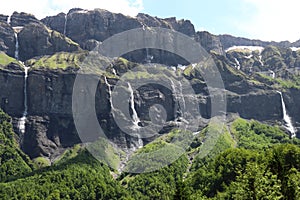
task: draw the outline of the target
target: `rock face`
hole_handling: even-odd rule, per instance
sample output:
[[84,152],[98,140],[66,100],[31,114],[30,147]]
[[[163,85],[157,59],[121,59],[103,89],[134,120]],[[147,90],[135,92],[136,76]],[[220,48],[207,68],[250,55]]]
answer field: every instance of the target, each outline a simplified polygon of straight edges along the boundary
[[8,56],[14,57],[16,49],[16,42],[15,31],[18,35],[19,51],[19,59],[24,61],[33,57],[37,56],[46,55],[50,55],[62,51],[71,52],[75,51],[80,50],[80,46],[68,38],[61,34],[48,28],[38,20],[31,14],[14,12],[10,19],[10,23],[8,24],[8,16],[0,15],[0,51],[5,52]]
[[13,117],[21,117],[24,109],[24,105],[23,103],[24,98],[23,91],[24,85],[23,81],[24,73],[19,66],[15,66],[13,67],[8,66],[8,68],[0,70],[0,90],[1,108],[11,115]]
[[34,15],[22,12],[21,13],[15,12],[14,12],[11,17],[10,20],[10,25],[13,27],[24,26],[30,23],[39,23],[41,22],[37,19],[36,19]]
[[229,65],[238,69],[242,71],[247,74],[251,75],[257,72],[268,77],[273,78],[280,78],[287,79],[294,78],[292,77],[300,72],[298,72],[300,65],[300,55],[298,51],[294,51],[290,48],[282,48],[274,46],[267,46],[259,50],[254,50],[242,48],[243,49],[237,49],[231,50],[226,52],[226,56],[230,62]]
[[289,41],[275,42],[273,41],[269,42],[258,40],[254,40],[241,37],[237,37],[229,35],[220,35],[218,36],[224,48],[225,49],[226,49],[233,46],[260,46],[265,47],[269,45],[271,45],[284,48],[291,47],[299,47],[299,42],[290,43]]
[[203,48],[209,52],[212,51],[218,54],[223,55],[225,54],[222,43],[221,42],[219,37],[211,34],[208,32],[205,31],[201,32],[197,32],[195,38],[196,41],[200,43]]
[[14,31],[11,26],[4,21],[0,21],[0,51],[2,51],[6,53],[8,55],[12,57],[14,57],[15,47],[15,42]]
[[19,55],[21,60],[26,60],[36,56],[46,55],[50,55],[60,51],[71,52],[76,51],[80,49],[79,45],[73,42],[61,34],[55,31],[50,30],[42,24],[36,23],[32,23],[27,25],[22,29],[18,35],[19,45]]
[[[221,74],[227,95],[227,111],[231,113],[238,113],[242,118],[266,121],[282,121],[282,107],[280,97],[272,85],[274,83],[255,76],[249,77],[251,67],[254,72],[265,69],[276,70],[284,69],[281,74],[283,77],[286,68],[296,68],[300,66],[300,54],[291,50],[268,46],[267,45],[287,46],[292,45],[286,42],[278,43],[273,43],[234,37],[227,35],[216,36],[206,32],[196,32],[190,21],[173,18],[162,19],[144,14],[140,14],[135,18],[98,9],[91,11],[79,9],[71,9],[67,15],[63,13],[38,21],[34,16],[23,13],[14,13],[8,25],[6,16],[0,16],[0,50],[13,57],[16,44],[13,27],[18,26],[24,27],[18,33],[19,53],[20,59],[24,61],[37,56],[53,55],[57,57],[46,67],[42,68],[43,62],[29,70],[27,86],[28,108],[28,117],[26,123],[26,135],[19,134],[21,148],[33,158],[40,156],[48,157],[53,160],[62,150],[81,142],[74,124],[72,109],[72,96],[76,72],[75,67],[71,70],[53,69],[56,64],[63,65],[55,53],[60,51],[73,52],[83,49],[91,50],[102,41],[115,34],[134,28],[161,27],[175,30],[194,38],[198,42],[211,54]],[[127,61],[113,61],[106,64],[113,69],[106,79],[100,77],[95,97],[97,118],[107,137],[123,148],[137,147],[138,140],[122,131],[114,119],[110,97],[110,91],[117,83],[119,78],[129,69],[139,66],[144,67],[140,74],[147,70],[155,71],[155,67],[131,63]],[[140,120],[140,126],[146,126],[150,119],[149,110],[154,104],[160,104],[165,108],[169,124],[161,129],[160,134],[164,133],[180,123],[181,112],[174,96],[174,92],[160,85],[151,84],[139,88],[134,94],[133,104]],[[24,73],[19,64],[11,64],[0,69],[0,93],[1,107],[15,119],[15,129],[18,133],[16,126],[17,119],[21,117],[24,110]],[[187,99],[191,98],[195,104],[199,107],[201,116],[207,119],[211,118],[211,101],[205,81],[199,71],[185,70],[184,75],[191,83],[196,95],[192,94],[184,94]],[[155,49],[142,49],[123,56],[139,63],[147,63],[146,55],[150,56],[152,62],[163,63],[168,65],[187,64],[185,60],[170,53]],[[287,110],[295,122],[300,122],[298,106],[300,95],[299,89],[291,89],[284,92]],[[247,53],[234,51],[225,53],[224,49],[234,45],[257,45],[266,47],[263,51]],[[70,57],[61,56],[67,64],[71,63]],[[128,100],[124,100],[128,106],[133,105]],[[126,125],[130,123],[132,119],[125,119]],[[123,87],[121,91],[129,91],[128,87]],[[95,139],[98,135],[92,134],[90,139]],[[143,142],[149,143],[152,139],[144,139]],[[241,70],[235,69],[239,63]],[[115,108],[117,113],[121,112],[119,108]],[[73,64],[77,62],[74,55]],[[129,108],[130,115],[134,109]],[[179,68],[177,73],[183,73]]]
[[137,19],[142,25],[150,27],[158,27],[170,29],[180,32],[189,36],[192,37],[195,35],[195,30],[193,24],[188,20],[184,20],[182,19],[178,21],[177,20],[175,17],[168,18],[162,19],[157,17],[153,17],[147,14],[140,13],[137,15]]
[[189,20],[181,20],[177,21],[176,18],[169,18],[165,19],[155,18],[145,14],[140,14],[135,18],[134,18],[120,14],[115,14],[105,10],[97,9],[90,11],[79,9],[73,9],[68,12],[66,17],[62,12],[56,16],[51,17],[47,17],[41,20],[45,24],[54,30],[64,33],[73,40],[81,45],[88,40],[93,39],[99,41],[103,41],[109,37],[115,34],[128,30],[136,28],[142,28],[144,24],[144,26],[149,26],[167,28],[176,30],[192,37],[195,33],[194,27]]
[[[27,32],[20,42],[23,46],[22,48],[21,59],[26,60],[36,56],[45,55],[50,55],[56,52],[63,51],[71,52],[80,49],[68,39],[56,33],[58,32],[68,37],[80,45],[81,49],[91,50],[101,42],[113,35],[130,29],[146,27],[160,27],[175,30],[194,38],[198,42],[209,52],[212,51],[224,56],[224,50],[235,45],[253,45],[265,47],[269,45],[273,45],[279,47],[299,46],[297,42],[293,43],[286,42],[275,43],[277,42],[266,42],[258,40],[254,40],[226,35],[216,36],[207,32],[196,32],[192,23],[188,20],[178,20],[173,17],[164,19],[140,13],[134,18],[120,14],[116,14],[105,10],[97,9],[91,11],[80,9],[71,9],[67,14],[61,13],[55,16],[50,16],[45,18],[40,21],[30,14],[14,12],[10,19],[10,25],[7,24],[8,16],[0,15],[0,50],[5,52],[9,55],[13,57],[15,49],[15,41],[12,27],[24,27]],[[153,62],[164,63],[169,65],[182,64],[186,64],[182,59],[176,58],[172,55],[168,55],[168,53],[155,50],[150,50],[151,54],[154,58]],[[126,56],[126,58],[135,62],[145,62],[145,49]],[[31,44],[37,39],[40,46],[35,47]],[[175,60],[173,63],[168,61]],[[44,23],[47,27],[43,27]],[[161,62],[166,60],[169,62]]]
[[41,20],[41,22],[42,22],[49,27],[51,27],[51,29],[55,30],[63,34],[64,34],[66,16],[67,15],[63,13],[59,13],[59,14],[55,16],[47,17]]
[[[19,134],[22,139],[21,146],[24,151],[33,158],[40,156],[44,156],[53,159],[62,152],[62,150],[80,142],[73,120],[72,105],[72,101],[73,87],[76,75],[76,71],[69,71],[42,69],[35,69],[29,71],[27,90],[28,94],[28,116],[26,124],[26,132],[24,136]],[[226,63],[226,58],[222,56],[218,56],[213,59],[218,60],[217,65],[225,82],[225,87],[228,93],[227,100],[227,112],[237,113],[242,117],[248,119],[255,119],[263,121],[278,121],[282,120],[282,111],[280,97],[276,91],[265,85],[260,85],[252,84],[248,78],[237,71],[234,73],[230,67]],[[133,145],[138,145],[136,138],[130,136],[124,133],[117,125],[111,112],[109,88],[108,84],[113,87],[119,79],[111,78],[107,78],[108,85],[103,78],[100,78],[95,98],[96,104],[96,111],[99,123],[109,138],[123,148],[128,148]],[[159,104],[163,106],[167,113],[167,120],[173,121],[180,115],[180,111],[176,105],[172,92],[161,85],[147,85],[138,89],[134,94],[134,101],[137,113],[143,124],[150,120],[149,110],[152,105]],[[20,117],[24,108],[23,102],[24,96],[23,90],[24,82],[22,70],[10,68],[0,71],[1,92],[0,97],[2,101],[1,107],[12,116],[16,118]],[[211,118],[210,96],[206,91],[206,87],[201,77],[197,75],[187,75],[186,79],[192,79],[192,85],[198,97],[194,100],[199,106],[202,118]],[[285,95],[291,99],[286,101],[288,110],[300,93],[299,90],[295,90]],[[123,72],[119,70],[124,63],[112,63],[117,73],[121,75]],[[162,129],[161,134],[173,127],[168,125]],[[293,117],[299,114],[296,109],[289,114]],[[151,140],[145,139],[144,142],[150,142]],[[127,91],[127,86],[122,90]],[[129,100],[123,100],[128,102],[129,107]]]
[[6,24],[9,16],[0,14],[0,22],[4,22],[5,23],[6,21]]

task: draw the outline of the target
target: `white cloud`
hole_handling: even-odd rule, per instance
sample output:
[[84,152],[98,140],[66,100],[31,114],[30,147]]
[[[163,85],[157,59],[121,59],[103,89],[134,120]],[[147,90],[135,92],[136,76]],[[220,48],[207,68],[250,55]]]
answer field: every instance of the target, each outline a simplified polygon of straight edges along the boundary
[[252,17],[246,22],[238,24],[238,27],[252,37],[264,40],[270,40],[279,41],[288,40],[292,42],[300,39],[299,13],[300,4],[300,0],[244,0],[244,2],[251,4],[257,9],[253,10]]
[[21,12],[25,12],[33,14],[40,19],[46,16],[59,14],[57,13],[62,12],[66,13],[69,9],[74,8],[92,9],[97,8],[105,9],[111,11],[111,12],[122,13],[126,15],[134,16],[143,10],[143,4],[142,0],[28,0],[24,1],[16,0],[9,0],[2,4],[1,3],[0,12],[2,14],[11,15],[15,11]]

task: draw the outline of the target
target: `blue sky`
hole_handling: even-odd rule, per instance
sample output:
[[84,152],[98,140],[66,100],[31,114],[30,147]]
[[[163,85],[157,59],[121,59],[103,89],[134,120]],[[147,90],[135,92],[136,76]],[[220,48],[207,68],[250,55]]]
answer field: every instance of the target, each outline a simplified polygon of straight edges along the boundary
[[144,12],[154,16],[167,17],[175,16],[179,19],[183,18],[186,19],[190,19],[195,26],[196,30],[206,30],[213,33],[218,34],[230,33],[236,35],[251,36],[246,33],[238,29],[237,24],[240,21],[245,21],[251,17],[251,11],[255,10],[255,7],[249,3],[243,1],[237,0],[174,0],[170,1],[158,0],[143,0]]
[[22,11],[34,14],[39,19],[49,15],[54,15],[60,12],[67,12],[70,8],[77,7],[87,9],[100,8],[128,15],[134,16],[138,13],[141,12],[160,17],[169,17],[174,16],[178,19],[187,19],[191,20],[197,30],[205,30],[215,34],[229,34],[256,39],[281,41],[286,40],[295,41],[300,39],[299,12],[300,4],[300,0],[28,0],[24,1],[16,0],[7,0],[0,8],[0,13],[10,15],[14,11]]

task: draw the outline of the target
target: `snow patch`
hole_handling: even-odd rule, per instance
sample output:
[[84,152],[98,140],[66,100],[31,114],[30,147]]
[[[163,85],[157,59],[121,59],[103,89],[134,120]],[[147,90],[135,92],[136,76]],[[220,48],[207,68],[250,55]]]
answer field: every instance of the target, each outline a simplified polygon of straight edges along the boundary
[[256,51],[258,50],[260,54],[264,49],[264,47],[260,46],[233,46],[229,48],[224,51],[226,52],[234,50],[245,50]]
[[293,51],[297,51],[300,50],[300,47],[291,47],[289,48]]

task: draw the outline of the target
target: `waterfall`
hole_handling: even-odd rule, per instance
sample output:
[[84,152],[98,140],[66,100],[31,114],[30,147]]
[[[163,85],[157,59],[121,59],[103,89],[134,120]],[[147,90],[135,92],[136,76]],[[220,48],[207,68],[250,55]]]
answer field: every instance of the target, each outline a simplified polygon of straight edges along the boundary
[[[28,111],[27,98],[27,85],[28,73],[29,67],[26,67],[20,60],[19,62],[24,69],[24,87],[23,91],[24,95],[24,111],[22,116],[19,120],[18,123],[18,127],[19,131],[23,134],[25,133],[25,127],[27,116]],[[19,44],[17,31],[15,30],[14,34],[15,38],[15,59],[19,60]]]
[[113,67],[112,69],[112,73],[116,76],[117,76],[117,73],[115,69]]
[[18,36],[17,32],[14,32],[15,40],[15,57],[14,55],[15,59],[19,60],[19,47]]
[[143,146],[143,140],[141,139],[139,134],[137,135],[138,141],[138,148],[142,148]]
[[7,24],[10,24],[11,20],[11,15],[9,15],[7,19]]
[[[179,110],[176,111],[178,111],[182,114],[183,114],[186,106],[185,99],[184,99],[182,83],[179,80],[178,83],[178,89],[176,89],[177,87],[173,81],[174,80],[170,79],[172,91],[174,95],[176,101],[178,100],[179,102],[175,102],[179,104]],[[182,109],[181,107],[182,105]],[[182,115],[181,117],[183,117]]]
[[[149,50],[150,49],[146,48],[146,60],[145,58],[146,63],[151,63],[151,62],[153,58],[153,56],[149,54]],[[142,27],[143,31],[146,31],[148,29],[146,28],[147,26],[143,23],[142,22]]]
[[19,131],[23,134],[25,133],[25,127],[27,116],[28,111],[27,98],[27,87],[28,71],[29,67],[26,67],[26,66],[22,64],[24,68],[25,75],[24,76],[24,91],[23,89],[24,95],[24,111],[22,116],[19,120],[18,123],[18,127]]
[[273,70],[269,70],[270,74],[273,79],[275,79],[276,75],[276,74]]
[[286,107],[285,104],[282,93],[280,91],[276,91],[280,94],[282,106],[283,116],[283,120],[284,120],[286,124],[285,128],[291,133],[291,138],[297,137],[296,136],[296,131],[292,124],[292,122],[291,118],[287,113]]
[[106,86],[107,84],[109,96],[110,106],[111,104],[111,109],[114,110],[114,108],[112,100],[112,96],[111,85],[108,83],[107,78],[108,77],[104,76],[104,79]]
[[264,67],[264,63],[262,61],[262,55],[259,55],[259,61],[262,67],[263,65]]
[[183,72],[185,70],[187,66],[185,65],[178,64],[177,66],[177,70],[178,68],[181,69]]
[[185,110],[186,105],[183,93],[183,89],[182,84],[179,80],[179,88],[180,96],[182,100],[183,106],[183,110],[185,113],[184,109]]
[[150,49],[146,48],[146,63],[151,63],[151,62],[153,58],[153,56],[149,54],[149,50]]
[[139,124],[140,120],[135,109],[134,102],[134,93],[132,88],[130,84],[131,83],[128,83],[128,87],[130,94],[130,106],[133,114],[132,115],[133,122],[136,127],[138,127],[138,122]]
[[239,61],[238,62],[237,58],[234,58],[236,63],[236,67],[239,71],[240,70],[240,66],[241,68]]
[[66,35],[67,25],[68,18],[68,14],[65,15],[64,27],[63,34]]

